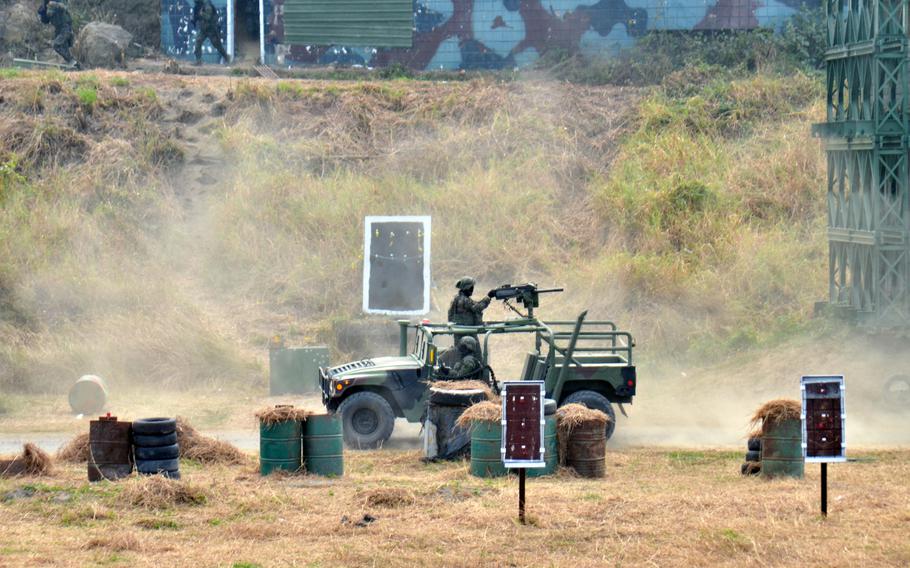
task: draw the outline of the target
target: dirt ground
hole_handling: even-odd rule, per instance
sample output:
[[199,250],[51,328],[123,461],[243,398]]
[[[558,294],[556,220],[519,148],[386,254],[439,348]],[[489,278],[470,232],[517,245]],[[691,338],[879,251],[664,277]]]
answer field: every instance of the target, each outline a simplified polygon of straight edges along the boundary
[[[517,524],[517,480],[470,477],[466,463],[422,464],[416,451],[385,450],[345,454],[345,476],[334,480],[310,476],[260,478],[252,457],[248,465],[206,468],[186,461],[181,465],[189,500],[204,503],[135,505],[135,496],[150,487],[146,479],[88,485],[82,466],[63,466],[47,478],[0,480],[0,566],[60,565],[165,566],[642,566],[718,565],[723,566],[907,566],[910,561],[910,491],[905,480],[910,472],[910,451],[855,453],[856,462],[831,465],[829,517],[818,515],[818,466],[808,466],[805,480],[769,480],[740,477],[741,452],[632,449],[608,452],[606,477],[601,480],[581,479],[564,470],[555,476],[528,481],[529,525]],[[357,526],[367,514],[376,520]]]

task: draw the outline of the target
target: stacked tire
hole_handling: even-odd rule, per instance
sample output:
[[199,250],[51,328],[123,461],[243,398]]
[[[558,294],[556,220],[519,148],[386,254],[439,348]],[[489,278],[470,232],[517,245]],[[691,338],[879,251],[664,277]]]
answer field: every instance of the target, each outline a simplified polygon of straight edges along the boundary
[[141,419],[134,421],[132,427],[134,452],[137,471],[143,475],[154,475],[159,474],[172,479],[180,479],[179,464],[179,450],[176,431],[176,420],[172,418],[156,418]]
[[761,469],[761,446],[762,442],[760,437],[752,437],[748,439],[747,448],[747,452],[745,456],[745,461],[741,467],[741,473],[744,475],[756,475],[760,473]]

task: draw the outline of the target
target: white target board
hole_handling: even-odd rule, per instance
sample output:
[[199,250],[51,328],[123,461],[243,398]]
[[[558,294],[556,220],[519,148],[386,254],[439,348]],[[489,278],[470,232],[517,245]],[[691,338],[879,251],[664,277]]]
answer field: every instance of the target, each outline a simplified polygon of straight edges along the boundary
[[364,228],[363,311],[370,314],[419,315],[428,313],[430,306],[430,266],[431,218],[427,216],[369,216],[365,218]]

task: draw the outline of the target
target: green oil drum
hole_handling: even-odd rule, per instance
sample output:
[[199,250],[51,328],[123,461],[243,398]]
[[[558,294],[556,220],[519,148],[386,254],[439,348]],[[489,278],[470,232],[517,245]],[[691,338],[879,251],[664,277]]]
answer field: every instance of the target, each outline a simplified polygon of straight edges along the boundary
[[319,475],[334,477],[339,477],[343,475],[343,445],[342,422],[340,415],[326,414],[309,416],[303,424],[303,464],[307,472]]
[[525,474],[529,477],[538,477],[555,473],[558,463],[557,425],[555,415],[547,415],[545,418],[545,425],[544,444],[545,452],[544,456],[546,465],[542,468],[528,468]]
[[283,470],[293,472],[300,470],[302,464],[301,459],[301,422],[294,420],[289,420],[270,424],[260,423],[260,471],[262,475],[267,475],[276,470]]
[[470,471],[472,475],[479,477],[497,477],[506,475],[507,471],[502,462],[501,451],[502,429],[501,422],[475,422],[472,427],[471,444],[471,454]]
[[777,422],[767,423],[763,425],[761,464],[761,477],[789,477],[802,478],[804,474],[804,459],[802,453],[802,440],[801,421],[797,419],[790,419]]

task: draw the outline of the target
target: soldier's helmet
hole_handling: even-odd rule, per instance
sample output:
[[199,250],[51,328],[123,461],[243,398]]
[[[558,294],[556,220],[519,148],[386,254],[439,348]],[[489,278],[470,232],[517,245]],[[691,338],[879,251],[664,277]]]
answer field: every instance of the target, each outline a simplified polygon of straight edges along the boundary
[[459,280],[456,284],[456,288],[459,290],[466,290],[475,287],[475,279],[471,277],[465,276]]
[[478,345],[477,340],[469,336],[467,336],[460,339],[458,346],[459,351],[464,355],[473,354],[477,354]]

